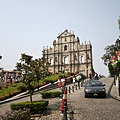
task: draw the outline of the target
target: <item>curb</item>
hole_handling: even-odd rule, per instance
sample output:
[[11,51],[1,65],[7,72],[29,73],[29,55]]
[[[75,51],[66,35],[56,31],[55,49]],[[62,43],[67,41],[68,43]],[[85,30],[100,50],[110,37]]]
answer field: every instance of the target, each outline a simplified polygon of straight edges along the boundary
[[115,93],[112,92],[115,91],[116,87],[114,86],[114,82],[113,82],[111,87],[112,87],[110,94],[110,95],[112,98],[117,100],[120,101],[120,96]]
[[120,100],[119,96],[115,96],[111,94],[111,97],[119,101],[120,101]]

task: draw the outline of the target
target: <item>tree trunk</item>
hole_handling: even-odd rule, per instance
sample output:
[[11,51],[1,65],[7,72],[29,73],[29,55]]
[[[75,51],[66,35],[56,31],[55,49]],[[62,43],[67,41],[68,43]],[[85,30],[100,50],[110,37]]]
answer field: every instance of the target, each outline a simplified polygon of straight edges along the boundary
[[39,91],[39,80],[37,81],[38,85],[38,93]]
[[30,83],[29,84],[29,88],[30,100],[32,103],[32,91]]

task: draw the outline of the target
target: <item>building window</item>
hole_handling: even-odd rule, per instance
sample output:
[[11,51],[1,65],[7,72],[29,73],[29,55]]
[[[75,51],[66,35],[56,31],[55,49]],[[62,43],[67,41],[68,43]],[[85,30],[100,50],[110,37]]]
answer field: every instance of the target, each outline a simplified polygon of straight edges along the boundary
[[53,65],[53,60],[54,59],[50,58],[50,65]]
[[75,54],[74,56],[74,60],[77,60],[77,56]]
[[65,64],[69,64],[68,59],[68,57],[66,55],[63,59],[63,63]]
[[90,59],[89,54],[87,54],[87,59]]
[[67,49],[67,45],[64,46],[64,51],[68,50]]
[[65,42],[67,42],[67,39],[65,37]]
[[57,62],[57,57],[55,57],[55,62]]
[[81,56],[81,63],[84,63],[84,56]]
[[66,33],[63,35],[67,35],[67,33]]

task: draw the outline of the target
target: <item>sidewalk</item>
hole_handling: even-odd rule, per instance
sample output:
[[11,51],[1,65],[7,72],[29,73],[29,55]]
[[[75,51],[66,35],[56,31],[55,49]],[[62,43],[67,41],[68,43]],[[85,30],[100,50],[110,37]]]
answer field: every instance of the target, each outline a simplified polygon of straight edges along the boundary
[[112,90],[111,88],[110,96],[114,98],[115,99],[119,100],[120,102],[120,97],[118,91],[118,89],[116,89],[116,84],[115,86],[113,82],[112,85]]

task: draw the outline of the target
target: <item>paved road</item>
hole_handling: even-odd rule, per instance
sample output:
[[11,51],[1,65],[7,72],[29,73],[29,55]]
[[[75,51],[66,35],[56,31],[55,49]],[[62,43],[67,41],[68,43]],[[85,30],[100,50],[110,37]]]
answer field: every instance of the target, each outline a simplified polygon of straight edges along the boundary
[[[68,111],[72,109],[73,110],[75,114],[74,115],[74,120],[120,120],[120,101],[118,101],[112,98],[109,94],[111,89],[111,85],[113,81],[113,79],[112,78],[108,78],[106,79],[102,79],[102,82],[106,84],[107,96],[107,98],[85,98],[84,95],[83,88],[79,89],[72,93],[68,95],[67,94],[68,107]],[[53,99],[49,99],[49,103],[50,103],[48,107],[49,107],[49,111],[47,111],[45,115],[40,118],[39,120],[61,120],[62,117],[60,113],[59,109],[61,102],[58,97]],[[0,107],[0,111],[1,109],[4,114],[4,111],[8,109],[11,102],[9,103],[1,104]],[[36,95],[33,97],[35,101],[41,98],[40,95]],[[26,97],[26,98],[15,101],[16,102],[20,101],[29,100],[29,97]],[[68,113],[68,117],[69,119],[69,115]]]
[[68,98],[68,101],[70,101],[71,105],[72,106],[75,113],[75,115],[74,115],[76,120],[120,120],[120,101],[118,101],[110,97],[109,95],[111,83],[112,83],[113,79],[102,79],[103,83],[107,84],[106,85],[107,93],[107,98],[84,98],[83,89],[79,91],[76,91],[74,95],[70,95]]

